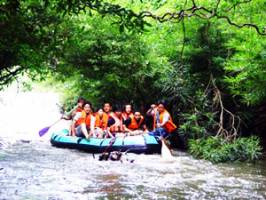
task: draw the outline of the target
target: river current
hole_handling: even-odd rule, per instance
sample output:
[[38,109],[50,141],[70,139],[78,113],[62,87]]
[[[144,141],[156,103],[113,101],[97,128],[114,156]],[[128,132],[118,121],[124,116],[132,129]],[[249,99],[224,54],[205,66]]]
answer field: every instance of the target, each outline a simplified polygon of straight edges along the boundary
[[[19,199],[39,200],[45,199],[49,200],[92,199],[266,199],[266,164],[264,160],[254,163],[213,164],[207,161],[195,159],[185,152],[174,150],[174,162],[165,162],[160,155],[141,155],[131,154],[123,155],[121,162],[105,161],[98,161],[98,156],[71,149],[62,149],[51,146],[49,139],[51,132],[60,127],[60,123],[55,126],[42,139],[38,135],[38,130],[56,121],[60,115],[57,108],[58,96],[52,93],[31,92],[17,93],[7,91],[0,93],[0,109],[1,113],[0,124],[0,199]],[[42,113],[40,117],[37,113]]]

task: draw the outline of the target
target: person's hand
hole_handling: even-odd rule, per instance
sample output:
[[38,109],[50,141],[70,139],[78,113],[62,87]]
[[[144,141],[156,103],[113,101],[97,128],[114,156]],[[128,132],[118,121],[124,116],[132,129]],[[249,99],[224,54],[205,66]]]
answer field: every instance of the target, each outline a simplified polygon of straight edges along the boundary
[[71,129],[70,135],[74,137],[76,136],[76,130],[74,128],[72,131]]
[[129,136],[133,135],[133,131],[130,130],[127,134],[127,136]]
[[156,107],[155,103],[154,105],[153,103],[151,106],[151,109],[155,109]]
[[161,126],[161,124],[159,123],[157,123],[157,128],[160,128]]
[[65,115],[63,115],[62,114],[61,119],[68,120],[69,120],[69,117]]
[[90,136],[94,136],[95,135],[95,131],[93,130],[92,129],[89,133]]
[[85,136],[88,141],[90,139],[90,135],[87,135]]

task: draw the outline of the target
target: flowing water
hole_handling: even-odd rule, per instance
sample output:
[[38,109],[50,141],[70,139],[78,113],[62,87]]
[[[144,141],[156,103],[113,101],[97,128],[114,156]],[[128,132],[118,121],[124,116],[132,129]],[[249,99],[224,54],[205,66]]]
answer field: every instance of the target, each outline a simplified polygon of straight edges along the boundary
[[[263,160],[255,164],[240,163],[215,165],[207,161],[193,159],[188,153],[177,151],[173,152],[175,157],[173,162],[166,162],[158,155],[139,155],[131,154],[123,155],[123,162],[97,161],[98,156],[76,150],[55,148],[50,145],[49,137],[53,129],[43,137],[39,139],[38,130],[56,121],[59,116],[56,104],[58,98],[57,94],[36,92],[20,93],[5,91],[0,94],[0,110],[1,114],[0,125],[0,199],[28,199],[33,200],[46,199],[51,200],[86,199],[266,199],[266,164]],[[60,123],[53,128],[60,128]],[[134,159],[133,163],[129,162]]]

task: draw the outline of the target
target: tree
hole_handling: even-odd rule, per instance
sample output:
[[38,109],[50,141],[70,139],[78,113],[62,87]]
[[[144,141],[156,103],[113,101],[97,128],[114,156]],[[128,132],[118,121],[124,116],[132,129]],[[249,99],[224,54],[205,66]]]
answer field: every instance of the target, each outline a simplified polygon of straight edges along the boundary
[[23,1],[12,0],[8,1],[1,1],[0,6],[0,27],[1,31],[0,36],[0,84],[1,88],[15,79],[20,73],[29,73],[31,78],[43,78],[46,73],[48,72],[52,62],[54,50],[57,42],[56,27],[62,21],[62,17],[56,13],[56,11],[46,5],[44,1]]

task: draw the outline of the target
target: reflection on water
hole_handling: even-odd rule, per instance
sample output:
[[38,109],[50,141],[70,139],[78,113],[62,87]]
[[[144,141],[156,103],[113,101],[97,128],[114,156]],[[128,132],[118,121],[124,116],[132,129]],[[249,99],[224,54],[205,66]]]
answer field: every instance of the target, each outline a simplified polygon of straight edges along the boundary
[[[214,165],[207,161],[194,159],[186,153],[178,151],[174,152],[175,158],[174,162],[164,162],[159,155],[139,155],[131,154],[123,155],[123,162],[97,161],[98,155],[89,154],[75,150],[54,148],[49,144],[49,132],[42,138],[38,138],[38,130],[56,121],[59,115],[55,104],[58,100],[57,95],[50,93],[25,93],[16,96],[16,100],[5,94],[0,94],[0,107],[1,111],[0,126],[0,199],[28,199],[35,200],[46,199],[50,200],[95,199],[266,199],[266,163],[262,161],[255,164],[239,163]],[[17,124],[13,124],[3,116],[6,111],[6,116],[15,116],[16,120],[22,120]],[[42,114],[39,119],[31,116],[37,116],[41,107]],[[13,113],[24,113],[23,117],[19,117]],[[134,160],[133,164],[126,160]],[[16,101],[24,102],[17,105]],[[60,127],[59,123],[54,129]]]

